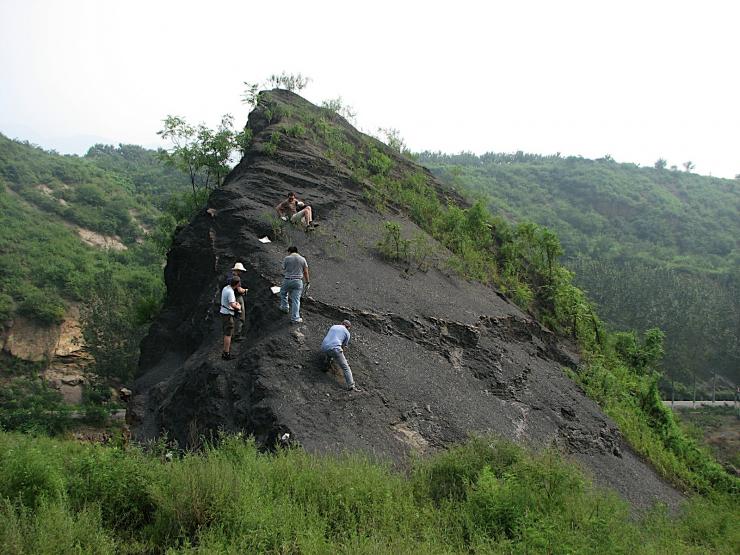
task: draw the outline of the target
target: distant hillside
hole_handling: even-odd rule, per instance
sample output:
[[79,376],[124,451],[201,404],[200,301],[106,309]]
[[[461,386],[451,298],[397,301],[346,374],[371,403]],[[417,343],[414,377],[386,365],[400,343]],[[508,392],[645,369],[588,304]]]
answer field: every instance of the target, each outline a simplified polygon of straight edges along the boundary
[[599,313],[616,328],[646,329],[657,325],[667,333],[666,368],[687,383],[693,372],[705,377],[715,370],[737,383],[740,354],[738,334],[740,327],[740,182],[665,169],[641,168],[633,164],[619,164],[610,159],[590,160],[575,157],[543,156],[524,154],[448,155],[423,152],[418,159],[442,180],[468,192],[485,196],[491,209],[518,221],[531,220],[555,230],[565,249],[567,266],[576,271],[576,281],[599,306]]
[[154,152],[130,145],[113,146],[95,145],[85,157],[63,156],[0,135],[0,263],[0,321],[4,350],[22,358],[38,360],[52,356],[49,344],[40,350],[22,347],[38,341],[34,336],[39,330],[52,329],[63,321],[77,318],[77,309],[105,297],[107,306],[133,314],[158,305],[163,289],[161,273],[162,254],[152,242],[145,239],[149,231],[155,227],[172,192],[188,188],[186,177],[163,166]]

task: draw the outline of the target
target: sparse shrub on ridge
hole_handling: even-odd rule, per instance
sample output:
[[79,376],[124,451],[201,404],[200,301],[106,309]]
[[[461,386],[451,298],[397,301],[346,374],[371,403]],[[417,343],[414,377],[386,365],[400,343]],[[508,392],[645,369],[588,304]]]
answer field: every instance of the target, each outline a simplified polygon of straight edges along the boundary
[[380,251],[384,256],[391,260],[406,262],[408,258],[409,254],[410,241],[402,238],[400,225],[397,222],[385,221],[385,231],[382,239],[377,244]]

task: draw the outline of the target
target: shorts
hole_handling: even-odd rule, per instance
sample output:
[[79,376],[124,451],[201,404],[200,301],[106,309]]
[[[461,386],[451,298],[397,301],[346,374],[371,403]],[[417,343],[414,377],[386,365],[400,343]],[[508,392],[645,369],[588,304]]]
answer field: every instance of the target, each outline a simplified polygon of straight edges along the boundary
[[227,314],[221,314],[222,320],[222,325],[223,335],[226,337],[231,337],[233,333],[235,324],[234,323],[234,316]]
[[290,221],[293,223],[301,222],[305,218],[306,214],[306,208],[304,208],[291,216]]

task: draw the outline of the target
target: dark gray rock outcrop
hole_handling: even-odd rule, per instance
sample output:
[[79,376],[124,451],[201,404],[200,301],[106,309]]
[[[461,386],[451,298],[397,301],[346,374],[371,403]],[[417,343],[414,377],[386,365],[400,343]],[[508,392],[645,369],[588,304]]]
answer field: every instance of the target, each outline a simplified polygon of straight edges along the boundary
[[[430,453],[465,439],[470,434],[492,433],[537,448],[556,445],[592,472],[600,483],[613,487],[638,507],[661,501],[675,504],[681,495],[666,484],[625,443],[614,423],[564,374],[563,367],[576,368],[579,361],[572,349],[493,289],[461,279],[440,264],[426,271],[383,261],[376,246],[387,218],[402,222],[406,235],[425,234],[399,212],[380,214],[366,198],[362,181],[307,130],[303,137],[282,133],[277,150],[269,155],[265,148],[277,131],[304,118],[329,117],[293,93],[272,90],[267,103],[249,115],[255,139],[249,152],[210,199],[208,207],[176,235],[165,272],[168,293],[163,311],[142,344],[141,371],[127,417],[141,441],[166,433],[185,447],[219,431],[243,431],[269,447],[284,433],[312,452],[362,451],[401,462],[412,452]],[[227,271],[238,260],[246,266],[248,338],[234,347],[235,361],[222,361],[220,327],[214,303]],[[269,287],[280,284],[280,265],[288,244],[296,244],[309,263],[312,277],[310,293],[302,307],[303,325],[290,325]],[[326,373],[317,349],[328,327],[346,317],[353,321],[353,339],[347,355],[362,393],[344,392],[339,377]],[[277,224],[273,207],[292,190],[313,205],[320,227],[311,233]],[[361,145],[370,141],[337,116],[330,122],[343,132],[350,144]],[[397,168],[421,172],[429,182],[435,182],[429,174],[378,143]],[[431,256],[444,260],[445,250],[428,238]],[[437,186],[440,197],[456,195]],[[264,245],[257,240],[266,235],[273,241]],[[275,107],[282,107],[279,122],[274,115]]]

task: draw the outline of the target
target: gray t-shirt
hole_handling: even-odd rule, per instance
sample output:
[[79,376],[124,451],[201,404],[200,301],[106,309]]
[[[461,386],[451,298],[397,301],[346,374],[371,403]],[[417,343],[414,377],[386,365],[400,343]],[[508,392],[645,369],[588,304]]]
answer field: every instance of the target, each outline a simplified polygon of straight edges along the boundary
[[303,276],[303,270],[308,267],[306,259],[297,253],[292,253],[284,258],[283,265],[283,272],[285,279],[301,279]]

